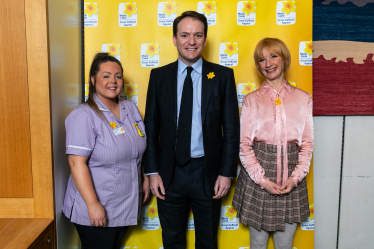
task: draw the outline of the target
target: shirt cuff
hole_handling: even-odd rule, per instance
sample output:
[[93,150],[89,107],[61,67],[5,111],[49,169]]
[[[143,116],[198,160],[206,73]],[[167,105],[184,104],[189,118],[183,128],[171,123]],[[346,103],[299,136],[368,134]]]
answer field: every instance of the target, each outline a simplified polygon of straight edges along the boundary
[[295,185],[296,188],[298,184],[298,180],[297,177],[290,177],[290,179],[292,179],[294,181]]
[[160,174],[157,172],[153,172],[155,173],[146,173],[147,176],[156,174]]
[[79,156],[88,157],[91,155],[93,149],[85,147],[78,146],[72,145],[67,145],[66,148],[66,155],[75,155]]
[[269,180],[270,179],[268,179],[265,177],[264,177],[260,180],[259,185],[261,189],[264,189],[267,184]]

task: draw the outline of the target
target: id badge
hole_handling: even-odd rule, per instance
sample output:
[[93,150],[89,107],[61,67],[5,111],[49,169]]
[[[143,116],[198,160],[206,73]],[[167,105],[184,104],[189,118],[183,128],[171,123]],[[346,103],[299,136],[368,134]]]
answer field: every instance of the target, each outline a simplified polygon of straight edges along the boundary
[[114,129],[113,130],[113,131],[117,137],[118,136],[124,134],[125,134],[125,130],[121,127],[118,128]]

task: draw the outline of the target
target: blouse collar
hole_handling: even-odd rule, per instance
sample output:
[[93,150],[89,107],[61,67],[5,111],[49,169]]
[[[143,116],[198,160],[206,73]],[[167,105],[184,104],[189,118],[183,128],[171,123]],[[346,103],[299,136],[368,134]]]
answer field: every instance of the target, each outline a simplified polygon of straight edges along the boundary
[[[259,91],[263,94],[270,90],[271,89],[273,89],[275,92],[275,89],[271,86],[270,86],[265,80],[262,85],[259,89]],[[281,85],[279,92],[281,92],[283,87],[284,88],[285,88],[289,94],[291,91],[292,87],[289,82],[285,79],[284,78],[285,83]]]

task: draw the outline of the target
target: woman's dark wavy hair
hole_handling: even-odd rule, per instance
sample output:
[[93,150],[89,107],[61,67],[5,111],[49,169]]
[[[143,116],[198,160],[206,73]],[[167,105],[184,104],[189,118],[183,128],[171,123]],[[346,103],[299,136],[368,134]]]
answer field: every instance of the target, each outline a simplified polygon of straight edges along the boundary
[[[96,92],[96,87],[95,89],[96,84],[95,85],[91,82],[91,77],[94,77],[94,82],[96,83],[96,78],[97,75],[100,70],[100,67],[102,63],[109,62],[113,62],[117,63],[120,67],[123,75],[123,68],[120,61],[108,53],[97,53],[94,58],[90,68],[88,80],[89,88],[89,93],[88,98],[84,104],[86,104],[94,110],[99,116],[105,120],[104,116],[95,102],[93,97]],[[119,97],[117,95],[117,102]],[[122,89],[121,92],[123,92]]]

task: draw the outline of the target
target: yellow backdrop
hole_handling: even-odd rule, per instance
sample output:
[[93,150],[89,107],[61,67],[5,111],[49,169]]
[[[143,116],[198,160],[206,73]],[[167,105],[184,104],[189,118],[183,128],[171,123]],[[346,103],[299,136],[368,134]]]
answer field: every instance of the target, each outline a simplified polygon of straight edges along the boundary
[[[295,1],[289,0],[280,1],[274,0],[241,1],[225,0],[205,1],[191,0],[169,1],[155,1],[137,0],[133,2],[125,0],[97,0],[85,3],[85,67],[86,83],[90,65],[94,54],[98,52],[109,52],[122,62],[124,69],[125,92],[123,97],[137,104],[140,112],[144,116],[145,104],[149,75],[152,68],[165,65],[177,60],[177,51],[172,42],[172,20],[186,10],[194,10],[206,15],[209,23],[207,45],[204,49],[203,56],[208,61],[228,66],[234,69],[238,93],[239,104],[243,96],[259,87],[263,80],[257,73],[253,60],[253,51],[258,41],[265,37],[276,37],[282,39],[287,45],[291,53],[292,61],[291,66],[285,76],[294,85],[312,94],[312,69],[311,65],[312,51],[312,0]],[[158,218],[156,197],[152,197],[142,208],[142,215],[138,225],[130,229],[123,242],[124,248],[154,249],[162,249],[161,229]],[[222,211],[218,236],[219,248],[230,249],[244,249],[249,248],[249,236],[248,227],[238,223],[236,212],[231,206],[236,179],[230,191],[222,200]],[[300,225],[296,232],[292,249],[299,249],[314,248],[313,172],[312,167],[307,177],[311,215],[308,220]],[[194,248],[193,214],[191,212],[187,233],[188,249]],[[272,239],[270,238],[268,248],[274,248]]]

